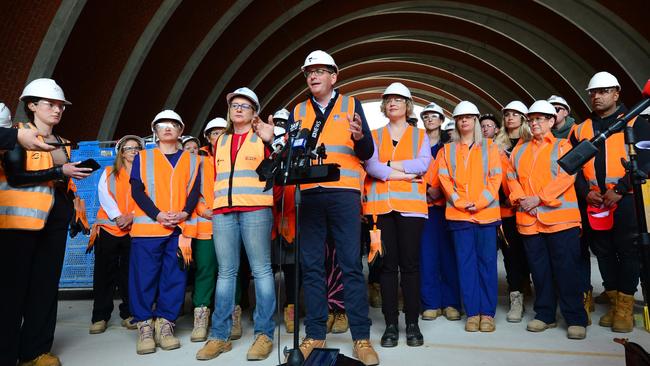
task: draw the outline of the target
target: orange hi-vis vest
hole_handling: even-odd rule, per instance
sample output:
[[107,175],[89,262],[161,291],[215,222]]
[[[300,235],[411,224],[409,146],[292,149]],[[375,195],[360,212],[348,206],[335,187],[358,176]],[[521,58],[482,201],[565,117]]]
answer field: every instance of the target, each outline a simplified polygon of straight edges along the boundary
[[[490,139],[484,139],[479,143],[474,143],[470,146],[457,142],[447,143],[441,151],[444,151],[438,170],[439,179],[447,200],[445,213],[447,220],[466,221],[482,224],[497,222],[500,218],[499,200],[498,191],[501,183],[502,175],[501,164],[497,147]],[[472,202],[477,210],[473,213],[464,208]]]
[[575,177],[566,173],[556,161],[572,148],[569,140],[556,138],[549,132],[544,138],[542,144],[534,140],[526,142],[520,141],[512,151],[510,158],[511,163],[506,174],[512,203],[526,196],[538,196],[541,204],[536,208],[536,215],[532,215],[520,208],[516,211],[516,219],[518,230],[521,234],[532,235],[541,232],[550,233],[581,226],[581,218],[574,186]]
[[[13,187],[8,184],[4,169],[0,163],[0,229],[12,229],[36,231],[43,228],[54,203],[54,181],[43,182],[37,185],[26,187]],[[50,152],[26,151],[25,171],[36,171],[49,169],[55,166]],[[17,123],[16,128],[37,129],[32,123]],[[76,192],[76,188],[70,179],[69,189]],[[65,150],[69,158],[71,151],[68,145]],[[40,135],[39,140],[44,141]],[[65,142],[69,140],[61,139]]]
[[212,211],[211,205],[214,201],[214,165],[212,157],[201,157],[201,169],[202,175],[200,191],[201,192],[199,201],[195,210],[197,222],[197,239],[209,239],[212,237],[213,229],[211,220],[204,218],[198,214],[207,210]]
[[[624,132],[618,132],[611,135],[605,142],[606,167],[605,180],[605,185],[607,189],[613,189],[617,184],[620,178],[625,177],[625,170],[621,163],[621,157],[629,161],[629,158],[624,139]],[[570,134],[574,135],[578,141],[585,139],[589,140],[594,137],[593,124],[592,119],[588,119],[578,125],[574,125]],[[589,184],[591,190],[600,191],[597,180],[594,157],[583,166],[583,173]],[[628,122],[628,126],[632,127],[636,121],[636,117]]]
[[266,183],[260,180],[256,170],[259,165],[265,158],[264,143],[251,129],[247,135],[237,153],[235,161],[231,161],[231,151],[232,135],[228,134],[221,135],[217,141],[216,158],[216,178],[214,186],[214,200],[213,209],[225,207],[252,206],[273,206],[273,190],[263,191]]
[[207,145],[200,148],[199,150],[201,150],[207,153],[209,157],[212,157],[213,155],[212,151],[212,147],[211,145]]
[[[438,172],[441,158],[443,154],[440,149],[435,157],[432,157],[427,171],[423,177],[423,180],[425,183],[433,188],[441,189],[441,187]],[[439,198],[428,204],[429,207],[434,206],[446,206],[446,200],[443,193],[441,191],[441,195]]]
[[[515,209],[512,205],[505,202],[500,201],[500,213],[502,218],[511,217],[515,216]],[[500,157],[502,168],[502,172],[506,172],[510,164],[509,155],[504,151],[500,151]],[[510,193],[507,183],[507,179],[506,174],[502,174],[502,182],[501,187],[506,197],[509,197]]]
[[[109,166],[105,168],[106,182],[109,194],[117,204],[119,209],[122,214],[127,214],[133,211],[136,205],[132,198],[131,194],[130,177],[125,168],[123,166],[120,171],[119,175],[113,174],[113,167]],[[121,237],[129,233],[129,231],[125,231],[119,228],[115,222],[111,221],[104,209],[100,206],[97,213],[96,224],[112,235],[117,237]]]
[[[165,155],[157,148],[141,150],[139,154],[140,164],[140,176],[145,188],[145,192],[161,212],[181,212],[185,207],[188,196],[196,180],[200,166],[198,156],[184,151],[173,168]],[[135,215],[131,231],[131,237],[161,237],[168,236],[174,231],[151,219],[136,203],[135,208]],[[196,237],[196,218],[194,213],[185,221],[178,224],[184,236],[192,238]]]
[[[329,188],[343,188],[361,191],[365,172],[354,151],[354,142],[349,131],[348,115],[354,116],[355,110],[355,101],[353,97],[349,97],[342,94],[338,94],[336,101],[326,121],[323,129],[317,142],[317,146],[324,144],[326,148],[327,156],[323,163],[338,163],[340,167],[340,180],[333,182],[325,182],[313,184],[301,184],[301,190],[308,190],[319,186]],[[294,106],[294,121],[302,121],[301,127],[311,130],[316,118],[316,114],[312,102],[308,100]]]
[[[421,183],[397,180],[382,181],[368,175],[365,177],[363,204],[364,214],[380,215],[395,211],[406,213],[416,213],[427,214],[428,210],[426,198],[426,183],[423,179]],[[378,149],[378,158],[380,162],[409,160],[415,159],[421,148],[425,133],[424,130],[408,126],[397,145],[393,146],[391,137],[387,127],[383,127],[372,132],[372,136]]]

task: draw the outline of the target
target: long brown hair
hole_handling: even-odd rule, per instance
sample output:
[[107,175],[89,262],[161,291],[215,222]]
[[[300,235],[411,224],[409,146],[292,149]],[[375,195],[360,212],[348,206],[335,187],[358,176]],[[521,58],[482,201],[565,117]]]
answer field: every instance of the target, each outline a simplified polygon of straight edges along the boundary
[[125,143],[129,141],[136,141],[141,148],[145,147],[140,145],[142,143],[135,138],[128,138],[120,142],[120,146],[117,146],[117,150],[116,157],[113,164],[113,168],[111,174],[115,174],[115,177],[119,177],[120,172],[121,170],[124,166],[123,160],[124,156],[124,151],[123,153],[122,147]]

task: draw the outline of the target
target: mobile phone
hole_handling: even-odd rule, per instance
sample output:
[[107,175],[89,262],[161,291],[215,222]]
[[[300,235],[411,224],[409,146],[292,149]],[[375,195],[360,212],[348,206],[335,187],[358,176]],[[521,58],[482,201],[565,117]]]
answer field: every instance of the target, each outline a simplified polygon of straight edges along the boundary
[[71,142],[46,142],[46,144],[57,147],[72,146],[70,147],[75,146],[75,143]]
[[77,165],[77,167],[82,168],[91,168],[93,172],[101,168],[101,165],[94,159],[90,158],[83,161]]

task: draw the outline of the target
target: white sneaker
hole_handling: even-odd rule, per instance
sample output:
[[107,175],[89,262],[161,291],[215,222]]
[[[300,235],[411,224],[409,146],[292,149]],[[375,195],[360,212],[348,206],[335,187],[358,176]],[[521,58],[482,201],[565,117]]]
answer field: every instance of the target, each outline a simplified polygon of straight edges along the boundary
[[507,321],[517,323],[522,321],[524,311],[524,307],[523,303],[524,299],[523,293],[518,291],[510,292],[510,309],[507,314]]
[[191,336],[191,342],[202,342],[207,340],[208,332],[208,322],[210,314],[210,308],[204,306],[194,308],[194,324]]

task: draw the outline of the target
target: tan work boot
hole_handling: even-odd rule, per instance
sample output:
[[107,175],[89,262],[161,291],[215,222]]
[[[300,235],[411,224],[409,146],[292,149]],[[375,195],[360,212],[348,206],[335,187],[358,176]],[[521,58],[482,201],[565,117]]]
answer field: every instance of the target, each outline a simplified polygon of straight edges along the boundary
[[380,289],[380,284],[378,283],[369,283],[368,286],[368,297],[369,305],[374,308],[381,308],[382,306],[382,299]]
[[242,334],[241,320],[242,310],[240,306],[241,305],[236,305],[234,308],[232,315],[232,324],[230,340],[236,340],[241,338]]
[[465,331],[470,332],[475,332],[479,331],[480,320],[480,316],[476,315],[477,316],[471,316],[467,318],[465,327]]
[[138,340],[136,346],[136,351],[139,355],[153,353],[156,351],[156,345],[154,339],[154,327],[152,318],[142,322],[137,322],[138,336]]
[[422,320],[434,320],[443,313],[441,309],[428,309],[423,311],[422,316],[421,315]]
[[121,321],[121,326],[127,328],[125,329],[133,330],[137,329],[137,322],[134,322],[134,318],[131,316]]
[[534,320],[529,321],[526,329],[531,332],[541,332],[547,329],[554,328],[558,325],[555,323],[546,323],[543,321],[536,319],[532,319]]
[[360,340],[355,340],[353,344],[353,357],[357,358],[360,361],[366,366],[375,365],[379,365],[379,359],[378,355],[372,346],[372,345],[368,339],[364,339]]
[[349,328],[349,325],[347,316],[345,312],[335,312],[334,315],[334,319],[333,324],[331,330],[333,334],[343,333],[347,332]]
[[284,321],[287,334],[288,333],[293,333],[294,331],[294,314],[295,308],[294,304],[288,304],[284,309]]
[[314,348],[325,348],[326,346],[326,341],[324,340],[316,340],[312,338],[304,338],[299,346],[299,348],[305,360],[306,360]]
[[607,291],[604,291],[594,298],[594,302],[597,304],[606,304],[610,303],[610,300],[608,296]]
[[332,330],[332,329],[334,322],[334,313],[329,311],[328,316],[326,323],[326,333],[330,333]]
[[523,293],[517,291],[510,292],[510,308],[505,319],[509,322],[519,323],[522,320],[524,311],[524,304],[523,306],[524,297]]
[[585,298],[586,296],[585,303],[587,305],[586,310],[587,308],[588,312],[594,312],[595,310],[594,300],[593,295],[593,289],[591,289],[586,292],[585,293]]
[[259,333],[255,338],[253,343],[250,347],[247,353],[247,360],[251,361],[256,360],[263,360],[267,358],[270,354],[273,348],[273,341],[269,337],[264,334]]
[[100,334],[105,332],[107,328],[107,323],[105,320],[101,320],[96,322],[93,322],[89,329],[89,334]]
[[580,326],[569,326],[567,330],[567,337],[570,339],[574,339],[578,340],[585,339],[586,337],[586,327]]
[[591,291],[588,291],[583,293],[583,307],[586,313],[587,319],[587,326],[590,326],[592,323],[591,316],[591,312],[594,311],[589,309],[594,306],[591,297]]
[[607,312],[607,313],[602,316],[599,321],[599,325],[605,327],[611,327],[613,323],[614,315],[616,309],[617,295],[617,291],[613,290],[611,291],[606,291],[607,297],[610,302],[610,307]]
[[616,310],[614,314],[612,326],[612,331],[616,332],[625,333],[632,332],[634,325],[633,313],[634,299],[634,295],[627,295],[621,292],[618,292],[618,296],[616,302]]
[[197,360],[209,360],[215,358],[222,353],[229,352],[232,348],[232,344],[230,341],[216,340],[208,340],[204,346],[197,352],[196,357]]
[[491,316],[481,315],[480,318],[479,330],[482,332],[494,332],[496,328],[494,318]]
[[32,360],[28,361],[21,362],[17,365],[22,366],[62,366],[58,357],[50,353],[44,353]]
[[456,321],[461,319],[461,315],[459,311],[456,308],[449,306],[444,309],[443,310],[443,314],[447,320],[452,321]]
[[207,340],[208,334],[208,325],[210,313],[210,308],[204,306],[194,308],[194,322],[193,329],[191,335],[191,342],[202,342]]
[[154,339],[157,346],[164,350],[171,350],[176,349],[180,347],[180,340],[174,336],[174,328],[175,324],[167,319],[161,318],[157,318],[155,322],[155,327]]

